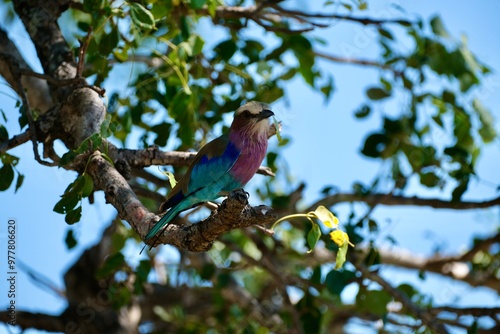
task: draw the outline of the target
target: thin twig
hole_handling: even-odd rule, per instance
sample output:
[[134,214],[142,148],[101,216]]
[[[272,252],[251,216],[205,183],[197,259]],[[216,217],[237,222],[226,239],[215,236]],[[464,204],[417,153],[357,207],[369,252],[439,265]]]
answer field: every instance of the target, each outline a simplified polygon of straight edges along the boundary
[[369,205],[376,203],[380,205],[393,206],[427,206],[438,209],[447,209],[464,210],[488,208],[500,205],[500,197],[485,201],[456,201],[456,202],[434,198],[428,198],[410,197],[395,195],[387,196],[387,194],[371,194],[363,195],[348,193],[337,193],[321,199],[311,205],[306,211],[310,211],[321,205],[328,207],[341,203],[352,202],[363,202]]
[[412,25],[413,22],[403,19],[375,19],[367,17],[357,17],[349,15],[345,15],[333,13],[332,14],[316,13],[306,13],[302,11],[291,10],[285,9],[279,6],[275,5],[269,6],[278,11],[281,15],[294,18],[300,17],[314,19],[338,19],[342,20],[355,22],[360,23],[364,25],[376,25],[389,24]]
[[77,72],[76,77],[80,77],[84,76],[82,75],[85,63],[85,58],[92,32],[92,26],[89,26],[86,37],[83,41],[79,40],[80,44],[79,50],[78,53],[79,54],[77,68]]
[[403,304],[403,306],[426,326],[434,332],[440,334],[444,334],[449,333],[441,322],[440,324],[435,317],[429,312],[421,308],[410,300],[407,295],[402,292],[402,291],[395,288],[379,275],[376,273],[369,270],[364,264],[359,263],[355,265],[360,272],[361,272],[363,276],[377,283],[395,299]]
[[45,74],[38,73],[28,69],[19,69],[19,73],[25,76],[35,77],[41,79],[45,80],[49,83],[59,87],[71,85],[74,85],[88,88],[93,90],[101,96],[104,96],[105,92],[105,89],[92,85],[88,85],[84,77],[77,77],[69,79],[57,79]]
[[21,82],[21,71],[18,64],[13,60],[11,63],[12,69],[17,87],[17,89],[21,98],[25,112],[28,121],[30,137],[31,141],[32,141],[34,154],[36,161],[43,165],[48,166],[55,166],[58,164],[55,162],[49,162],[42,159],[39,154],[38,149],[38,143],[36,131],[35,122],[32,113],[25,91]]
[[23,262],[18,259],[18,267],[27,274],[32,281],[37,284],[47,289],[63,299],[67,298],[65,291],[57,287],[54,283],[50,281],[51,280],[40,273],[35,271]]
[[30,140],[30,135],[29,131],[26,131],[22,133],[17,135],[16,135],[11,138],[0,143],[0,153],[4,153],[9,150],[25,143]]
[[348,58],[332,55],[317,51],[315,51],[315,55],[318,57],[329,60],[334,62],[348,64],[349,64],[374,67],[393,72],[396,77],[402,76],[402,72],[395,69],[389,65],[372,60],[364,59]]

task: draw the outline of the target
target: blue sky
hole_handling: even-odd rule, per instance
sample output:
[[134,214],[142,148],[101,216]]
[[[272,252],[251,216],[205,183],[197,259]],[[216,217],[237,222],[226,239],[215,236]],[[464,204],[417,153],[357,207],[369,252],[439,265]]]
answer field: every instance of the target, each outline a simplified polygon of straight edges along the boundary
[[[377,82],[378,74],[376,70],[345,65],[320,63],[334,75],[336,89],[332,100],[325,106],[321,96],[315,94],[300,80],[294,80],[287,88],[287,103],[279,102],[272,107],[284,122],[283,132],[293,140],[282,152],[296,181],[306,180],[307,187],[303,204],[307,206],[320,197],[319,191],[326,184],[335,185],[347,192],[354,181],[370,182],[380,167],[379,162],[365,159],[359,153],[364,136],[379,125],[377,116],[361,121],[354,120],[353,112],[365,99],[364,92],[367,87]],[[0,247],[4,247],[7,218],[16,218],[18,229],[18,260],[47,277],[59,287],[64,287],[62,275],[79,256],[84,249],[96,242],[114,214],[114,209],[104,203],[102,192],[96,193],[96,204],[90,205],[84,201],[82,221],[75,226],[79,246],[68,252],[64,243],[67,227],[63,216],[53,212],[52,208],[68,184],[74,180],[75,173],[39,165],[34,162],[31,144],[26,144],[9,152],[22,158],[17,168],[26,175],[23,187],[15,195],[13,189],[0,193]],[[451,35],[457,38],[465,32],[470,47],[480,59],[494,70],[484,89],[479,92],[485,105],[490,108],[497,120],[496,124],[498,128],[500,97],[500,40],[497,35],[500,28],[498,17],[500,2],[492,0],[475,3],[468,1],[456,1],[422,2],[402,0],[394,2],[379,1],[369,2],[371,14],[383,16],[394,11],[388,3],[398,3],[414,16],[427,20],[436,13],[440,14]],[[441,245],[443,253],[450,254],[458,252],[468,245],[473,235],[488,235],[498,228],[499,213],[497,209],[454,212],[449,210],[434,210],[426,208],[380,208],[375,210],[375,216],[381,223],[385,234],[392,234],[398,241],[400,247],[425,255],[432,252],[436,244]],[[387,270],[382,273],[396,282],[410,281],[419,284],[438,301],[445,303],[471,304],[481,306],[498,304],[498,297],[486,289],[473,289],[465,285],[432,277],[423,285],[417,281],[413,272]],[[363,28],[335,21],[335,28],[316,33],[328,41],[327,52],[341,56],[348,44],[357,50],[354,56],[372,59],[377,56],[376,43]],[[465,198],[470,200],[496,197],[496,185],[500,184],[499,165],[499,143],[495,142],[485,148],[477,166],[483,181],[474,181]],[[17,304],[20,309],[58,314],[65,306],[64,301],[33,284],[24,272],[19,271]],[[8,129],[10,135],[18,133],[17,112],[12,92],[3,82],[0,86],[0,106],[9,118]],[[36,70],[40,71],[40,66],[33,61],[34,50],[22,26],[17,22],[9,31],[9,36],[14,40]],[[405,194],[448,199],[449,193],[422,189],[414,183]],[[111,91],[123,81],[111,80],[107,90]],[[261,182],[263,176],[258,175],[250,182],[249,188]],[[398,103],[387,103],[388,112],[395,112]],[[0,290],[0,306],[6,305],[6,295]],[[338,210],[341,221],[346,218],[345,206]],[[0,257],[0,268],[4,268],[5,257]],[[129,254],[137,260],[138,253],[134,251]],[[5,330],[0,324],[0,333]]]

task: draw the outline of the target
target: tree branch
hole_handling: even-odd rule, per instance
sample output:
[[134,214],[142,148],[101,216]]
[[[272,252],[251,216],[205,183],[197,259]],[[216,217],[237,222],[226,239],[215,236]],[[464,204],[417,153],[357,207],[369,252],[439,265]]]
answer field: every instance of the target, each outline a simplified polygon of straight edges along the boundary
[[494,244],[500,244],[500,234],[488,238],[477,242],[475,246],[470,250],[462,255],[450,256],[436,256],[428,258],[415,255],[410,252],[402,250],[394,251],[390,251],[382,249],[378,249],[382,263],[415,270],[431,272],[435,273],[465,282],[472,286],[486,286],[500,293],[500,280],[494,275],[494,270],[498,269],[494,264],[490,265],[491,272],[487,271],[473,270],[470,263],[474,255],[481,250],[485,250]]
[[26,131],[18,135],[16,135],[9,139],[4,141],[0,142],[0,153],[4,153],[11,149],[12,149],[25,143],[29,141],[30,139],[30,135],[29,131]]
[[389,65],[372,60],[364,59],[348,58],[332,55],[317,51],[315,51],[315,55],[318,57],[329,60],[334,62],[341,63],[357,65],[374,67],[390,71],[397,76],[401,76],[402,72],[396,70]]
[[[109,150],[108,155],[115,161],[119,160],[129,164],[131,166],[129,167],[140,168],[148,167],[154,165],[159,165],[188,166],[194,159],[197,153],[198,152],[186,152],[176,151],[164,152],[159,149],[158,146],[152,146],[144,150],[126,149],[119,149],[110,143],[109,144]],[[276,176],[269,167],[261,166],[258,171],[259,174],[270,176]]]
[[[41,0],[13,0],[15,10],[21,19],[36,48],[39,59],[46,74],[57,79],[73,79],[76,75],[76,66],[73,54],[66,41],[58,25],[57,20],[61,13],[68,8],[70,0],[51,1],[49,2]],[[55,90],[51,89],[52,97],[55,101],[62,101],[66,96],[72,92],[72,87],[59,87]]]
[[431,313],[437,315],[442,312],[453,313],[459,316],[465,316],[469,315],[477,317],[487,316],[495,320],[500,314],[500,307],[490,307],[492,308],[484,307],[465,307],[465,308],[449,306],[441,306],[439,307],[434,307],[428,311]]
[[369,270],[362,264],[357,264],[356,266],[363,276],[369,279],[374,282],[378,283],[382,288],[390,294],[397,300],[402,303],[404,307],[418,319],[422,321],[423,324],[436,333],[448,333],[445,327],[441,323],[437,322],[437,319],[430,313],[424,310],[415,304],[410,300],[406,294],[390,285],[387,281],[377,274]]
[[[13,68],[18,68],[21,70],[32,70],[26,62],[13,42],[9,38],[6,32],[0,28],[0,75],[5,79],[19,96],[21,93],[16,82],[16,77],[12,71]],[[28,101],[30,105],[41,113],[43,113],[50,108],[52,104],[52,100],[49,93],[49,89],[46,81],[38,78],[28,77],[21,77],[22,88],[30,93],[27,95]]]
[[[271,209],[265,206],[255,207],[249,206],[245,192],[232,192],[229,197],[220,205],[219,209],[211,214],[209,218],[199,223],[184,227],[171,224],[159,238],[159,243],[170,244],[191,251],[206,251],[210,249],[214,241],[221,235],[233,229],[248,227],[254,225],[264,225],[269,224],[275,220],[275,216],[270,213]],[[87,171],[93,178],[95,189],[104,190],[107,203],[112,204],[117,210],[121,218],[127,221],[135,232],[143,239],[159,218],[147,210],[138,199],[125,179],[108,161],[103,158],[100,152],[96,151],[91,155]],[[151,244],[155,241],[151,240],[146,243]]]
[[314,210],[317,206],[322,205],[329,207],[340,203],[349,202],[362,202],[372,206],[378,204],[389,206],[426,206],[438,209],[449,209],[460,210],[481,209],[500,205],[500,197],[486,201],[479,202],[473,201],[459,201],[455,202],[432,198],[424,199],[426,198],[400,196],[389,194],[373,194],[363,195],[348,193],[339,193],[324,198],[311,205],[307,211]]
[[[55,316],[42,313],[33,313],[28,311],[24,311],[16,310],[16,317],[15,321],[17,325],[23,329],[28,329],[33,328],[51,332],[65,332],[64,322],[59,315]],[[9,321],[9,311],[2,311],[0,314],[0,321],[7,324]]]
[[[330,20],[334,19],[354,22],[366,25],[398,24],[407,26],[413,24],[412,22],[404,19],[375,19],[367,17],[356,17],[351,15],[347,15],[332,13],[306,13],[302,11],[293,10],[289,10],[271,2],[263,2],[256,6],[217,6],[213,20],[214,24],[220,24],[220,21],[243,19],[252,20],[267,31],[276,31],[288,33],[301,33],[309,31],[317,27],[324,28],[329,26],[330,22],[322,23],[317,22],[314,20]],[[303,27],[292,30],[285,20],[285,18],[291,19]],[[197,14],[208,16],[209,12],[208,7],[204,6],[203,8],[196,10]],[[226,27],[229,24],[225,22]]]
[[313,19],[335,19],[354,22],[359,23],[363,25],[378,25],[376,26],[386,24],[412,25],[413,22],[403,19],[375,19],[367,17],[357,17],[350,15],[339,14],[333,13],[329,14],[321,13],[305,13],[301,11],[291,10],[285,9],[280,6],[274,4],[270,6],[282,15],[287,16],[293,18],[297,20],[304,20],[304,18]]

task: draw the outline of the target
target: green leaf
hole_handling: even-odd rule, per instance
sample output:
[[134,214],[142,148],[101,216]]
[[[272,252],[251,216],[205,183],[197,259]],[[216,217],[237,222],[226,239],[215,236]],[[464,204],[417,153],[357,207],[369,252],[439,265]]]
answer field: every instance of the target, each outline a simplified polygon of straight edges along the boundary
[[354,115],[356,116],[354,117],[361,119],[366,117],[370,114],[371,110],[370,106],[369,106],[365,104],[365,105],[362,106],[360,110],[356,111]]
[[186,146],[191,146],[194,136],[194,132],[196,128],[194,102],[196,100],[196,96],[193,94],[187,94],[184,90],[180,90],[175,96],[171,102],[168,109],[171,117],[179,124],[178,135],[179,137]]
[[369,99],[374,100],[380,100],[386,98],[390,96],[390,93],[383,89],[379,87],[371,87],[366,91],[366,95],[367,95]]
[[313,225],[312,223],[312,227],[307,236],[307,241],[310,249],[309,252],[313,250],[321,236],[321,231],[318,225],[314,223]]
[[105,56],[109,55],[118,44],[120,36],[119,35],[118,28],[114,25],[109,33],[105,33],[100,40],[98,45],[100,54]]
[[478,334],[479,332],[479,327],[477,319],[475,319],[470,328],[467,329],[467,334]]
[[273,115],[273,123],[276,130],[276,134],[279,144],[281,144],[283,143],[283,139],[281,135],[281,126],[275,117]]
[[19,121],[20,129],[22,130],[27,124],[28,126],[28,119],[26,115],[26,108],[23,107],[25,106],[21,106],[19,110],[20,114],[18,121]]
[[81,190],[81,196],[83,197],[87,197],[92,193],[93,189],[93,181],[91,177],[91,176],[86,173],[83,174],[84,185]]
[[63,155],[59,161],[58,164],[59,167],[62,167],[72,162],[78,155],[78,153],[77,153],[72,150],[70,150]]
[[477,113],[479,117],[481,124],[481,128],[479,129],[479,133],[485,143],[489,143],[495,139],[497,135],[494,125],[494,120],[492,115],[488,109],[476,98],[473,101],[473,108]]
[[65,195],[74,194],[81,194],[81,192],[85,186],[85,180],[84,176],[80,175],[81,176],[78,176],[72,184],[70,184],[65,193]]
[[114,162],[113,161],[106,153],[102,152],[101,151],[101,156],[113,166],[114,166]]
[[133,22],[137,27],[148,30],[152,30],[155,29],[155,22],[154,17],[151,12],[144,7],[140,3],[132,2],[134,3],[129,3],[130,7],[130,14]]
[[77,241],[74,236],[73,230],[71,229],[69,229],[66,234],[65,241],[67,249],[69,250],[73,248],[77,245]]
[[103,265],[98,269],[96,273],[96,277],[101,278],[106,278],[113,274],[117,271],[123,268],[126,264],[125,258],[123,254],[121,252],[117,252],[117,253],[112,254],[107,257]]
[[440,179],[435,173],[431,172],[426,172],[428,173],[421,173],[420,176],[420,183],[425,186],[430,188],[434,187],[438,185],[440,181]]
[[193,34],[189,37],[188,42],[191,46],[192,50],[192,55],[190,56],[196,56],[202,53],[202,52],[205,42],[200,36],[196,34]]
[[80,206],[68,212],[67,213],[65,217],[65,222],[70,225],[71,225],[80,221],[82,214],[82,207]]
[[2,125],[0,125],[0,141],[5,141],[9,139],[9,137],[7,129]]
[[259,41],[253,40],[248,40],[245,42],[245,46],[241,49],[243,55],[244,54],[248,59],[248,63],[252,63],[257,62],[260,60],[264,50],[264,46]]
[[368,157],[377,158],[381,157],[382,154],[390,142],[390,138],[387,137],[387,135],[379,133],[373,133],[368,136],[365,140],[364,146],[361,151],[362,154]]
[[172,125],[168,123],[164,122],[163,123],[157,124],[153,126],[152,125],[151,131],[155,132],[157,135],[156,139],[154,141],[155,144],[159,146],[164,146],[166,145],[170,135]]
[[406,283],[403,283],[397,287],[397,289],[404,293],[407,297],[411,299],[412,297],[418,293],[418,291],[412,286]]
[[336,262],[335,269],[340,269],[346,261],[346,257],[349,245],[348,242],[345,242],[339,249],[336,256]]
[[81,199],[81,192],[85,185],[85,180],[83,176],[80,176],[75,179],[76,180],[67,186],[65,193],[61,196],[62,198],[56,204],[52,210],[61,214],[65,214],[73,210],[78,203]]
[[4,164],[0,170],[0,191],[4,191],[8,189],[10,186],[14,178],[14,171],[11,165],[9,164]]
[[364,264],[369,267],[375,265],[379,265],[381,262],[381,258],[380,254],[377,249],[372,246],[370,246],[368,253],[364,259]]
[[191,0],[191,7],[194,9],[199,9],[203,7],[206,4],[207,0]]
[[218,55],[219,57],[226,62],[232,57],[237,50],[237,45],[231,38],[220,43],[216,46],[215,45],[214,50]]
[[325,101],[327,101],[331,98],[332,94],[334,91],[333,78],[330,76],[327,84],[320,88],[320,91],[324,94],[325,98]]
[[113,133],[113,131],[111,129],[111,116],[110,114],[106,114],[106,116],[101,125],[100,129],[100,133],[103,138],[106,138],[112,135]]
[[210,263],[206,263],[201,269],[200,272],[200,278],[205,279],[203,280],[208,280],[212,279],[212,278],[216,272],[216,266]]
[[315,54],[314,54],[311,41],[303,35],[293,35],[288,37],[288,40],[286,39],[283,40],[285,46],[288,41],[288,46],[293,52],[299,63],[298,71],[302,76],[307,84],[314,88],[315,79],[320,75],[314,68],[315,62]]
[[74,151],[79,154],[84,153],[91,149],[97,149],[101,146],[103,139],[100,133],[94,133],[83,141],[82,142],[79,147],[75,150]]
[[69,193],[71,194],[63,195],[62,198],[55,205],[53,209],[53,211],[61,214],[65,214],[73,209],[78,203],[81,197],[77,194]]
[[379,28],[378,31],[381,36],[390,40],[393,40],[394,38],[390,31],[387,30],[382,28]]
[[208,9],[209,15],[213,18],[215,18],[216,12],[216,10],[219,4],[218,0],[207,0],[208,5]]
[[172,189],[173,188],[174,188],[177,183],[177,182],[173,173],[169,172],[164,172],[164,173],[168,178],[169,183]]
[[449,34],[444,26],[444,25],[440,17],[439,16],[435,16],[431,19],[430,23],[433,33],[434,33],[439,36],[447,38],[449,37]]
[[454,93],[448,90],[444,90],[442,93],[442,99],[444,102],[452,104],[452,105],[455,104],[455,99],[456,101],[455,95]]
[[18,189],[22,186],[24,179],[25,176],[22,174],[18,172],[18,175],[16,184],[15,189],[15,193],[17,193]]
[[387,304],[393,299],[386,291],[382,290],[370,290],[368,291],[364,290],[360,290],[356,298],[356,304],[360,311],[365,311],[375,315],[382,316],[387,313]]
[[452,202],[459,202],[462,196],[466,191],[468,187],[468,178],[459,182],[458,186],[453,190],[452,195]]
[[316,302],[316,298],[312,296],[308,291],[304,296],[296,305],[297,310],[300,315],[300,322],[302,326],[302,333],[320,333],[320,326],[322,322],[322,312],[318,308],[318,306]]
[[6,121],[8,120],[5,113],[3,109],[0,109],[0,114],[1,114],[4,121],[4,122],[8,122]]
[[327,288],[331,293],[339,296],[346,286],[353,282],[356,277],[355,273],[351,271],[343,269],[345,270],[331,270],[327,275],[325,279],[325,284]]
[[151,270],[151,262],[149,259],[145,259],[140,261],[138,266],[136,268],[135,272],[137,276],[141,282],[146,282],[147,280],[147,278]]

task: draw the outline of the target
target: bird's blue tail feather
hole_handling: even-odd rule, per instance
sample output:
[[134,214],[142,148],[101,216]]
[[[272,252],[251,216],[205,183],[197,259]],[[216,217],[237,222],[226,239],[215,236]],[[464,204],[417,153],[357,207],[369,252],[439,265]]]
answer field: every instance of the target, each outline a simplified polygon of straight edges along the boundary
[[145,240],[148,240],[154,236],[163,228],[169,224],[182,210],[180,210],[176,207],[174,207],[167,212],[154,226],[148,233],[145,238]]

